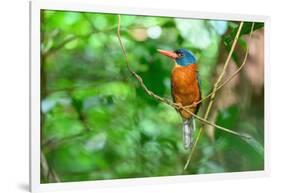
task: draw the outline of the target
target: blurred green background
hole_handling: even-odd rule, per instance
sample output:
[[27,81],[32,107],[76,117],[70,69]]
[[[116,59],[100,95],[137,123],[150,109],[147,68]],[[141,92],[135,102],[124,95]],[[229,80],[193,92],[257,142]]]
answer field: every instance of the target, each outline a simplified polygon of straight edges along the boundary
[[[116,35],[118,19],[117,15],[43,10],[41,14],[41,183],[111,179],[192,174],[262,170],[264,162],[263,135],[264,122],[263,53],[263,23],[256,24],[253,38],[249,40],[249,30],[252,23],[245,23],[227,76],[240,65],[247,46],[250,48],[249,62],[240,74],[218,94],[210,119],[217,124],[253,136],[251,140],[247,141],[207,126],[187,170],[182,171],[190,150],[184,150],[182,142],[182,125],[181,118],[174,109],[155,100],[146,95],[138,83],[129,73]],[[187,48],[197,56],[203,97],[209,93],[226,57],[239,23],[222,21],[166,18],[162,17],[128,16],[121,15],[121,29],[122,39],[128,53],[129,62],[137,73],[141,75],[146,85],[158,95],[170,98],[170,72],[173,67],[173,62],[157,53],[157,49],[170,49]],[[204,114],[206,102],[202,105],[199,115]],[[197,127],[201,126],[199,121]]]

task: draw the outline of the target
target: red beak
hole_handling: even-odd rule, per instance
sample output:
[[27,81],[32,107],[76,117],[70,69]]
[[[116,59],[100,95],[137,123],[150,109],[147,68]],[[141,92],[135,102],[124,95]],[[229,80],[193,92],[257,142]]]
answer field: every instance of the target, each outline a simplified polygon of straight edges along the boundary
[[178,56],[175,52],[166,50],[162,50],[158,49],[156,50],[161,54],[171,58],[174,59],[178,58]]

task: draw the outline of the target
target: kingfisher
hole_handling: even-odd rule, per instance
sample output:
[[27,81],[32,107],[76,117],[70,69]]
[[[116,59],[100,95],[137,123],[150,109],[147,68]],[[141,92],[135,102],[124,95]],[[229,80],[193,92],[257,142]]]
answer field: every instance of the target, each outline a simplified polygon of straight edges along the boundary
[[[201,100],[201,96],[199,76],[197,68],[196,59],[194,55],[191,51],[182,48],[174,51],[162,50],[158,49],[159,53],[170,58],[174,60],[174,66],[171,73],[171,93],[174,103],[184,106],[188,106],[190,105],[189,109],[192,113],[196,114],[198,111],[200,106],[197,102]],[[193,134],[195,130],[195,122],[193,116],[189,113],[183,110],[178,111],[181,116],[183,120],[183,138],[184,148],[187,149],[191,147],[193,140]]]

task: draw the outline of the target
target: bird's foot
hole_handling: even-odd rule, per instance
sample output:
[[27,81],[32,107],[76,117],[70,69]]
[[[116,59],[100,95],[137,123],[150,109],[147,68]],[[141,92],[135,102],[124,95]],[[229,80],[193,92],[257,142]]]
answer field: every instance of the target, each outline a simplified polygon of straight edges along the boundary
[[193,102],[190,106],[191,108],[195,108],[197,106],[197,102]]
[[182,104],[180,103],[174,103],[177,108],[183,108]]
[[194,102],[191,104],[183,107],[189,109],[196,108],[197,104],[197,102]]

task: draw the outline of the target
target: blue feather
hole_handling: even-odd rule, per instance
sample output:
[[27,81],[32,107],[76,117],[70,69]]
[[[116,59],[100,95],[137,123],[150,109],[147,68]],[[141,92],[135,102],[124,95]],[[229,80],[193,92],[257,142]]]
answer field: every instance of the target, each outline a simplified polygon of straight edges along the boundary
[[176,50],[175,53],[177,53],[177,54],[182,56],[176,59],[176,63],[181,66],[186,66],[191,64],[195,64],[196,63],[196,59],[193,53],[192,52],[185,49],[181,49],[183,48]]

